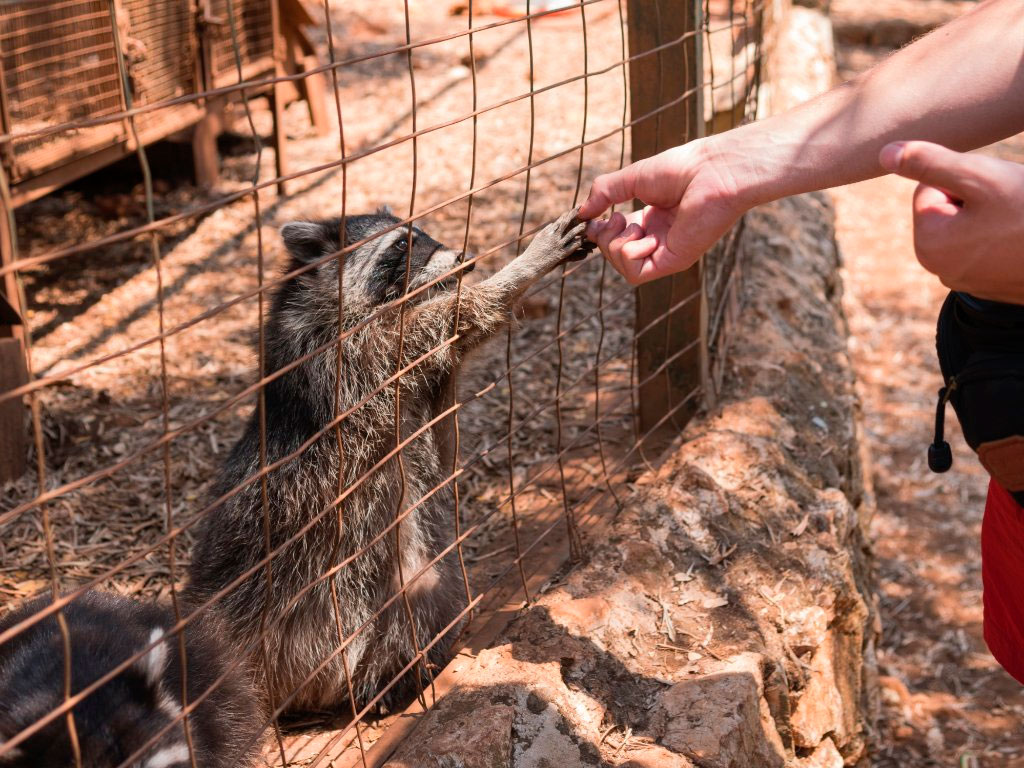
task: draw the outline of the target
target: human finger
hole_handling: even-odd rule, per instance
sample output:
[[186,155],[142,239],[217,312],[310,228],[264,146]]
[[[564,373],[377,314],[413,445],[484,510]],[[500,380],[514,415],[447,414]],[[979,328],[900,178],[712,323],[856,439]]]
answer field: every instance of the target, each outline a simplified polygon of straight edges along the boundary
[[916,188],[913,196],[912,209],[915,217],[931,215],[940,215],[946,217],[954,216],[963,211],[963,202],[943,190],[921,182]]
[[607,255],[610,242],[626,228],[627,222],[623,214],[615,212],[607,220],[600,222],[589,222],[587,232],[587,237],[598,246],[602,253]]
[[635,197],[643,161],[639,161],[619,170],[598,176],[593,182],[586,201],[581,205],[578,214],[581,219],[588,220],[598,216],[613,205],[629,201]]
[[953,277],[952,272],[959,272],[963,248],[963,228],[957,225],[970,214],[958,201],[943,190],[924,184],[919,184],[915,190],[912,203],[913,215],[913,238],[915,255],[922,266],[928,271],[940,276],[944,282]]
[[989,183],[982,158],[954,151],[937,144],[921,141],[892,142],[883,148],[879,155],[879,163],[888,171],[946,191],[953,197],[965,201],[984,197]]
[[623,248],[629,245],[634,241],[644,237],[644,232],[639,223],[634,222],[628,225],[626,229],[616,238],[610,242],[608,259],[629,283],[635,284],[639,270],[640,264],[626,258],[623,253]]

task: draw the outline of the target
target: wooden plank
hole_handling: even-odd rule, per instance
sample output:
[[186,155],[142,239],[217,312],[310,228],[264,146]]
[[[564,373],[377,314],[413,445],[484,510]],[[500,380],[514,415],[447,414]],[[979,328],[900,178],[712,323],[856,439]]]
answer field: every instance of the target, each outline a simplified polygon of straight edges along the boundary
[[283,22],[297,27],[308,26],[319,26],[321,22],[313,12],[306,5],[302,0],[281,0],[280,10]]
[[[0,403],[0,482],[16,479],[26,472],[27,462],[28,436],[25,425],[25,416],[26,410],[20,397]],[[0,338],[0,394],[27,383],[28,379],[23,348],[20,338]]]
[[192,137],[192,147],[196,185],[201,189],[208,190],[215,186],[219,180],[220,161],[216,140],[223,127],[223,102],[211,99],[207,101],[206,113],[195,126]]
[[[12,187],[12,202],[16,208],[41,197],[81,177],[94,172],[134,152],[136,147],[131,140],[121,138],[115,144],[79,157],[66,157],[52,169],[15,183]],[[140,141],[145,145],[167,137],[196,123],[203,116],[203,111],[193,104],[184,104],[161,111],[166,113],[166,117],[157,124],[139,129]],[[123,133],[119,126],[116,133],[123,138]]]
[[325,136],[329,134],[331,126],[327,110],[327,80],[324,72],[310,72],[320,65],[312,42],[303,30],[285,18],[283,21],[287,55],[285,70],[290,74],[301,72],[306,73],[305,77],[295,83],[295,97],[287,96],[289,102],[295,98],[302,98],[306,101],[312,124],[318,136]]
[[[310,118],[318,136],[328,136],[331,130],[331,124],[328,114],[327,104],[328,82],[324,72],[315,72],[306,75],[302,81],[304,94],[310,114]],[[307,55],[303,61],[303,70],[308,73],[321,64],[315,55]]]
[[[28,376],[23,344],[24,326],[24,309],[21,304],[21,295],[14,272],[9,272],[0,279],[0,316],[0,394],[28,383]],[[0,482],[20,477],[26,470],[28,439],[25,423],[25,408],[20,397],[0,403]],[[15,256],[8,212],[4,206],[0,205],[0,264],[5,266],[13,263]]]
[[[275,65],[272,57],[265,56],[247,62],[243,59],[242,74],[242,81],[255,80],[275,75]],[[213,88],[221,88],[236,85],[239,81],[237,69],[232,60],[231,66],[216,74],[213,80]],[[258,88],[249,88],[245,91],[250,95],[254,92],[264,90],[266,86]]]
[[[284,125],[284,114],[287,96],[286,83],[278,82],[273,85],[270,100],[273,118],[273,135],[275,154],[275,168],[278,179],[288,174],[287,142]],[[279,0],[271,0],[271,26],[273,34],[273,47],[274,75],[279,77],[285,74],[286,42],[283,32]],[[277,191],[280,196],[287,195],[287,182],[278,180]]]
[[[632,160],[636,161],[698,137],[704,131],[699,84],[700,63],[698,25],[699,4],[689,0],[658,0],[656,5],[647,0],[628,0],[628,35],[630,56],[654,49],[669,41],[689,35],[678,44],[632,61],[629,68],[631,113],[633,120],[689,93],[682,101],[634,124],[631,129]],[[637,381],[649,380],[638,389],[638,415],[641,432],[646,432],[701,384],[702,354],[698,344],[690,353],[678,356],[658,374],[653,374],[674,354],[701,336],[701,300],[691,300],[665,318],[656,321],[667,309],[702,291],[701,268],[696,266],[688,271],[643,285],[636,292],[636,332],[652,325],[637,338]],[[696,397],[692,406],[679,409],[669,421],[667,432],[680,429],[692,416],[698,404]],[[642,202],[636,201],[635,208],[642,208]]]
[[[3,317],[0,321],[0,337],[9,337],[20,338],[23,332],[22,328],[24,313],[21,303],[21,297],[14,272],[8,272],[0,278],[0,293],[4,300]],[[0,204],[0,266],[6,266],[13,263],[15,256],[8,212],[4,207]],[[9,317],[13,313],[15,317]]]

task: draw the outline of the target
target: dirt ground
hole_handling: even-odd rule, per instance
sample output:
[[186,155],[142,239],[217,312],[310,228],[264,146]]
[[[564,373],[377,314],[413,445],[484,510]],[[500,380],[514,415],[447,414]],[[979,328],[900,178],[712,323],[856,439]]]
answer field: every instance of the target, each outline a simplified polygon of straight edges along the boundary
[[[1024,766],[1024,693],[988,653],[982,637],[982,592],[979,537],[987,478],[956,427],[951,407],[946,415],[955,457],[953,469],[943,476],[930,473],[925,458],[933,427],[936,390],[942,385],[934,349],[935,318],[947,290],[919,266],[913,256],[910,204],[914,183],[890,176],[835,190],[838,238],[844,257],[845,307],[851,328],[851,349],[864,407],[867,446],[873,466],[878,511],[872,523],[883,632],[879,652],[884,717],[874,764],[881,766]],[[844,44],[838,50],[841,74],[848,78],[877,60],[889,50]],[[1016,137],[986,151],[1009,159],[1024,160],[1024,137]]]

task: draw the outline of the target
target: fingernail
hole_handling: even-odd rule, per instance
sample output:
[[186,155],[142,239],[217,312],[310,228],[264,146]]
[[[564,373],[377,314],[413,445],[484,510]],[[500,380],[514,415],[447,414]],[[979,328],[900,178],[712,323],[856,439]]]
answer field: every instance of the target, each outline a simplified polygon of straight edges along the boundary
[[893,142],[886,145],[881,151],[879,157],[880,165],[886,170],[890,172],[897,172],[900,166],[905,146],[905,142]]

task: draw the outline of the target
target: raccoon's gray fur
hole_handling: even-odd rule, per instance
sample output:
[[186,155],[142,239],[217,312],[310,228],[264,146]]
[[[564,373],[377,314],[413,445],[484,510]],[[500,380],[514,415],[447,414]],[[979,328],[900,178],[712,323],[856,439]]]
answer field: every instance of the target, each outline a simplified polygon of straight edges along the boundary
[[[72,708],[83,768],[116,768],[169,725],[175,724],[130,764],[134,768],[191,768],[187,738],[180,718],[182,713],[180,656],[177,637],[167,635],[174,623],[171,609],[107,593],[86,592],[62,609],[70,634],[72,696],[160,639],[151,650]],[[260,745],[259,736],[266,718],[246,668],[228,672],[229,662],[235,658],[223,645],[216,619],[199,616],[185,628],[188,700],[195,701],[224,673],[228,676],[191,712],[188,721],[198,768],[224,768],[251,765]],[[64,702],[64,643],[55,615],[39,621],[0,646],[0,747]],[[75,765],[66,717],[60,716],[0,756],[1,768],[67,768]],[[0,620],[1,632],[50,605],[49,597],[35,599]]]
[[[332,568],[364,547],[369,548],[332,576],[345,636],[370,621],[346,649],[357,704],[367,703],[415,657],[413,636],[401,596],[376,618],[372,618],[399,589],[399,556],[419,646],[424,647],[448,625],[465,605],[465,594],[454,551],[426,568],[454,539],[454,502],[447,478],[453,466],[452,421],[447,417],[403,447],[404,479],[393,456],[273,560],[269,586],[262,566],[216,603],[237,646],[252,648],[266,616],[266,663],[270,701],[296,711],[336,710],[349,700],[329,579],[321,580],[288,609],[290,600]],[[455,274],[408,300],[404,312],[404,348],[398,361],[400,309],[391,307],[343,340],[339,412],[366,401],[341,422],[342,453],[332,427],[298,456],[267,475],[270,546],[275,549],[328,508],[338,495],[339,463],[346,491],[394,448],[395,386],[384,381],[431,350],[440,347],[401,378],[401,435],[403,440],[454,403],[452,375],[469,353],[508,323],[513,305],[531,284],[583,247],[583,226],[571,211],[540,232],[522,255],[489,279],[462,289],[457,330]],[[337,259],[284,283],[274,300],[266,327],[266,365],[268,374],[328,343],[328,349],[265,385],[266,461],[270,464],[296,450],[335,416],[336,346],[339,313]],[[342,329],[352,329],[403,292],[410,249],[409,290],[428,285],[458,266],[461,255],[415,228],[411,250],[404,225],[348,253],[343,265]],[[190,600],[206,601],[265,557],[264,509],[258,480],[215,509],[201,525],[192,555]],[[285,224],[281,232],[295,268],[340,250],[340,219]],[[212,489],[216,499],[259,470],[259,423],[255,412]],[[347,245],[392,228],[399,220],[384,210],[346,218]],[[429,652],[429,663],[443,665],[455,628]],[[421,502],[398,526],[370,545],[398,514]],[[408,696],[414,673],[388,695]],[[312,672],[334,654],[319,675]]]

